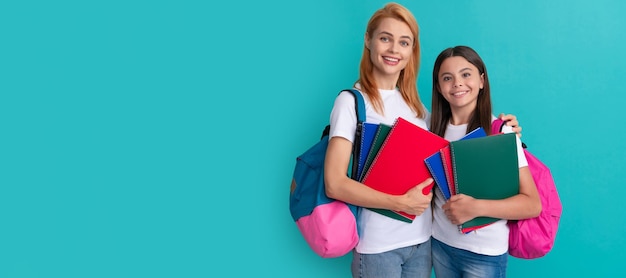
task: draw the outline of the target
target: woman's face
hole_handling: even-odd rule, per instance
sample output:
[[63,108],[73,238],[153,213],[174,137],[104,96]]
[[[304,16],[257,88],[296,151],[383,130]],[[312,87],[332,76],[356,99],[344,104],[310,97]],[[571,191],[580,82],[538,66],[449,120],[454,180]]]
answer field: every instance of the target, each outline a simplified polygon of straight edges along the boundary
[[439,91],[445,99],[449,102],[452,109],[461,109],[465,108],[471,111],[475,108],[479,92],[484,87],[484,75],[480,73],[477,67],[472,64],[463,57],[459,56],[454,56],[445,59],[442,63],[438,75],[438,83]]
[[384,18],[381,22],[377,29],[374,30],[373,34],[366,34],[366,45],[370,52],[370,58],[374,66],[373,71],[374,76],[378,81],[387,80],[395,85],[400,73],[406,66],[412,55],[415,40],[408,25],[401,21],[391,18]]

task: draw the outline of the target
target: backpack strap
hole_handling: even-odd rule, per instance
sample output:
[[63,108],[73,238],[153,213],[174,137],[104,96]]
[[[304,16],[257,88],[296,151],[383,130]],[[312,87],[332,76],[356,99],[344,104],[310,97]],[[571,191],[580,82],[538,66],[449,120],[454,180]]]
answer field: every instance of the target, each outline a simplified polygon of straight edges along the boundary
[[[491,126],[492,132],[493,134],[502,133],[502,129],[504,126],[506,122],[498,118],[492,122],[492,128]],[[522,146],[523,148],[527,148],[527,145],[523,142],[522,141]]]
[[505,122],[502,120],[498,118],[492,122],[492,124],[491,129],[493,134],[502,133],[502,127],[503,127]]
[[358,156],[360,152],[361,148],[361,138],[363,130],[363,124],[366,120],[365,103],[362,94],[358,90],[354,89],[346,89],[345,91],[349,91],[354,95],[355,99],[355,107],[357,118],[357,123],[353,145],[352,152],[352,161],[351,178],[357,180],[358,178]]
[[357,117],[357,124],[359,123],[363,124],[366,120],[365,103],[362,95],[358,90],[354,89],[347,89],[343,91],[348,91],[352,93],[355,97],[355,106]]
[[[354,89],[346,89],[339,92],[347,91],[351,93],[352,93],[355,98],[355,107],[357,118],[357,132],[360,132],[362,131],[362,128],[363,124],[366,120],[365,103],[362,95],[358,90]],[[329,135],[330,125],[327,125],[323,131],[320,139],[328,135]],[[359,137],[362,135],[359,133]]]
[[[357,118],[357,122],[355,134],[355,139],[353,143],[352,154],[352,161],[351,178],[358,181],[358,155],[361,149],[361,140],[358,140],[362,137],[363,124],[366,120],[366,114],[365,103],[362,94],[358,90],[354,89],[343,89],[339,94],[344,91],[350,92],[355,98],[355,107]],[[322,138],[329,135],[330,125],[327,125],[322,133]]]

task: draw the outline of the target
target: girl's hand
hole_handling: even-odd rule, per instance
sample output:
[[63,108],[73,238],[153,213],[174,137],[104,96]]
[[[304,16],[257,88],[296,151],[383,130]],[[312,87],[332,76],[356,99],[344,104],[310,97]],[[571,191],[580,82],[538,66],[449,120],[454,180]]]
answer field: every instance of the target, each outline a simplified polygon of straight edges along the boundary
[[476,199],[470,196],[463,194],[458,194],[451,196],[447,203],[442,206],[445,213],[448,218],[453,224],[458,225],[462,224],[478,216],[478,212],[476,209]]

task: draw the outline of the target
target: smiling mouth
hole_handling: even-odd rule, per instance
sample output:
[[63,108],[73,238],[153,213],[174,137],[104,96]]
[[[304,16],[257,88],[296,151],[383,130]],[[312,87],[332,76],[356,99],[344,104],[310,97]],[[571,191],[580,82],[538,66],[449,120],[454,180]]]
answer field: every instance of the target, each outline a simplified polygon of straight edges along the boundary
[[399,59],[390,57],[383,56],[383,59],[386,61],[393,62],[395,63],[399,61]]
[[466,94],[470,92],[468,91],[460,91],[462,92],[458,92],[451,94],[456,97],[457,96],[461,96]]

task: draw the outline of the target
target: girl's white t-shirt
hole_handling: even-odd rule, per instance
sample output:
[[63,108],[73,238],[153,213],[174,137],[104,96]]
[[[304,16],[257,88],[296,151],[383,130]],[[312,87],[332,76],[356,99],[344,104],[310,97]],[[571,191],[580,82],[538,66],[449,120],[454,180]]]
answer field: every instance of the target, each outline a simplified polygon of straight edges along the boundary
[[[460,232],[457,225],[452,224],[445,214],[442,208],[446,201],[440,192],[434,189],[435,194],[434,198],[435,200],[433,210],[433,224],[432,237],[450,246],[480,254],[493,256],[505,254],[508,250],[508,244],[509,230],[507,224],[507,220],[501,220],[466,234]],[[460,139],[466,134],[467,124],[461,125],[456,125],[448,124],[444,138],[449,141],[455,141]],[[520,139],[516,136],[518,155],[518,163],[520,168],[528,165],[527,161],[524,154]],[[506,133],[512,132],[511,127],[505,126],[502,131]],[[495,120],[494,116],[491,120]]]

